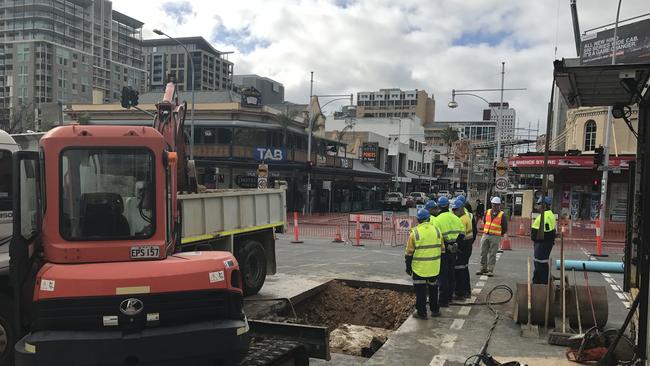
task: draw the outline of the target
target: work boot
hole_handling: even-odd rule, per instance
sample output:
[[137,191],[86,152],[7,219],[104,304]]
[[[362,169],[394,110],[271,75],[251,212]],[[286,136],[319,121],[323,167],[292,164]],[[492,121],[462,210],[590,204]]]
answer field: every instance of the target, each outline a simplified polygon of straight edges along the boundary
[[494,274],[493,270],[489,269],[485,272],[485,276],[486,275],[489,277],[493,277],[494,275]]
[[439,310],[437,311],[433,311],[432,309],[431,314],[431,316],[434,317],[440,317],[441,315],[440,311]]
[[413,313],[413,317],[417,319],[427,320],[428,318],[426,314],[426,312],[424,315],[420,314],[416,311]]
[[487,269],[482,269],[478,271],[477,270],[476,275],[478,275],[479,276],[484,274],[488,272]]

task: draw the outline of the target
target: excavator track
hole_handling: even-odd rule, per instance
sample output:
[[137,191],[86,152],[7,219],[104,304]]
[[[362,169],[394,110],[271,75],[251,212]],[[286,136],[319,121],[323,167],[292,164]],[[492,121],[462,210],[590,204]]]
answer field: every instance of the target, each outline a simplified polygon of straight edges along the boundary
[[309,366],[309,361],[307,351],[303,345],[297,342],[279,339],[255,339],[251,344],[248,352],[244,358],[237,364],[240,366]]

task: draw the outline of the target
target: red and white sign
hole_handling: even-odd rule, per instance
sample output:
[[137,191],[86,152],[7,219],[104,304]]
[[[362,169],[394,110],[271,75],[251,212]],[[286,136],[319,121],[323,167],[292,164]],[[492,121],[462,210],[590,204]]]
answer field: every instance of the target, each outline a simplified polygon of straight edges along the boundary
[[369,223],[382,223],[383,221],[383,216],[381,215],[359,214],[350,214],[349,217],[349,222],[356,222],[358,216],[360,222]]
[[[548,161],[548,166],[555,168],[594,169],[594,157],[590,155],[583,155],[581,156],[549,156]],[[510,168],[544,168],[544,159],[543,154],[539,156],[518,156],[509,158],[508,164]],[[609,166],[613,168],[625,169],[629,168],[629,162],[635,160],[635,156],[610,156],[609,161]]]

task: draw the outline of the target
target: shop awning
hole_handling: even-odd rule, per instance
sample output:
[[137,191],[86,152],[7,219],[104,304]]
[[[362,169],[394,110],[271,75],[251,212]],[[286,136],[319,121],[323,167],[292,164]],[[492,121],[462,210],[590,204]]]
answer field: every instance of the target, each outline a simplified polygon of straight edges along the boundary
[[616,104],[633,105],[646,93],[648,88],[647,84],[650,77],[650,64],[629,64],[582,66],[579,58],[557,60],[554,63],[554,75],[557,85],[570,108],[598,106],[612,106]]
[[365,163],[358,159],[353,159],[353,168],[352,170],[356,173],[362,173],[382,176],[387,178],[392,176],[392,174],[383,171],[368,163]]

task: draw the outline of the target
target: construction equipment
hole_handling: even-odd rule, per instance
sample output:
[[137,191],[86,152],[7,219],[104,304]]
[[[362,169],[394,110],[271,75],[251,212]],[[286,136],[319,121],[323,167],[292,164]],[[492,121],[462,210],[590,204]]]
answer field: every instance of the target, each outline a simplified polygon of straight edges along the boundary
[[522,330],[521,335],[524,337],[539,337],[539,330],[537,325],[533,325],[532,320],[532,280],[531,263],[531,259],[529,256],[527,263],[528,270],[527,285],[527,313],[528,321],[526,326],[522,326]]
[[[10,365],[14,348],[16,365],[143,364],[213,363],[234,364],[248,352],[248,321],[242,309],[242,297],[247,287],[240,269],[264,257],[263,234],[247,239],[236,260],[235,236],[238,230],[228,230],[234,216],[244,225],[247,215],[238,207],[238,215],[227,215],[225,209],[232,210],[229,200],[246,201],[240,193],[181,195],[177,192],[197,192],[192,172],[193,162],[186,159],[184,125],[186,103],[179,104],[174,78],[170,77],[162,102],[157,104],[153,127],[72,125],[55,128],[40,138],[40,152],[20,151],[13,154],[12,201],[13,229],[8,273],[4,272],[3,295],[0,299],[0,323],[7,338],[0,365]],[[222,224],[224,236],[217,232],[194,234],[196,219],[184,221],[182,215],[196,215],[197,206],[211,205],[224,211],[203,211],[203,231]],[[282,349],[282,362],[292,358],[304,363],[300,344]],[[269,205],[269,195],[261,199],[252,193],[249,199],[254,204]],[[202,251],[184,252],[189,244]],[[257,280],[264,275],[258,266]],[[179,337],[183,339],[182,347],[177,346]]]

